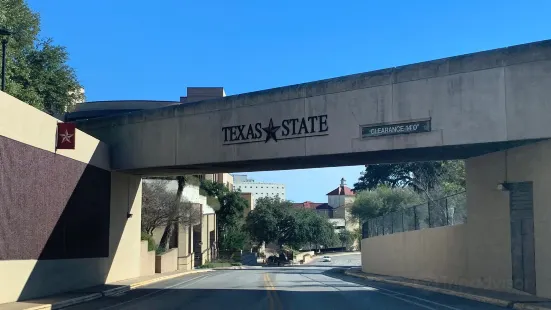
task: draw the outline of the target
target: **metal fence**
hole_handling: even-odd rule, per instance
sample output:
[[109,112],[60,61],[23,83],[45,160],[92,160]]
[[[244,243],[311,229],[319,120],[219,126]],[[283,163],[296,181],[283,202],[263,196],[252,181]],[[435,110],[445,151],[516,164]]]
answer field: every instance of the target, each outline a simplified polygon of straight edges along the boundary
[[467,217],[466,208],[466,192],[462,192],[456,194],[411,207],[406,208],[400,211],[394,212],[375,218],[369,220],[362,225],[362,238],[366,238],[383,235],[415,230],[460,224],[464,223]]

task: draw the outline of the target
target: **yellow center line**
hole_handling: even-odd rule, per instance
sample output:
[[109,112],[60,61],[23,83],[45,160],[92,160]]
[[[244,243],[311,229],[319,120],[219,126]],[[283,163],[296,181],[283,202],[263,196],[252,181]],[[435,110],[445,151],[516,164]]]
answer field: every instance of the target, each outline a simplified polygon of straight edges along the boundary
[[265,280],[267,281],[268,285],[268,290],[271,290],[272,292],[272,297],[274,301],[275,299],[276,308],[281,310],[283,309],[281,300],[278,295],[275,287],[268,273],[266,273],[265,276]]
[[264,282],[266,289],[267,294],[269,303],[269,308],[270,310],[274,310],[274,301],[270,291],[271,290],[270,287],[271,287],[270,283],[268,279],[268,276],[265,272],[264,277]]

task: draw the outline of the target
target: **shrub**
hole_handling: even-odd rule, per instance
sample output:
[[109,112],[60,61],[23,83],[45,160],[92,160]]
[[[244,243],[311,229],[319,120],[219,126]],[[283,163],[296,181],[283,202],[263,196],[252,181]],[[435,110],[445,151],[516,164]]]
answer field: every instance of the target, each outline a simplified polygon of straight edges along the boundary
[[154,240],[152,236],[144,232],[142,232],[141,236],[141,240],[148,241],[148,251],[155,251],[157,246],[156,245]]

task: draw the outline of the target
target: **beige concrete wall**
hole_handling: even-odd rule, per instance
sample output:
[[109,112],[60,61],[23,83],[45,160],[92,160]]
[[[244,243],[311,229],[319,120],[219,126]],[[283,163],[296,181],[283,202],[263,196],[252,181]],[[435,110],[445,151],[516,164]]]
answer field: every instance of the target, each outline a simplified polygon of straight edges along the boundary
[[189,270],[193,269],[193,246],[192,248],[193,240],[193,235],[191,234],[190,227],[185,227],[180,225],[179,229],[178,242],[178,270]]
[[406,277],[408,278],[430,280],[445,283],[461,283],[467,273],[466,254],[465,225],[453,226],[407,232],[369,238],[362,240],[362,268],[364,272]]
[[149,251],[148,248],[148,242],[146,241],[142,241],[141,243],[140,262],[140,276],[142,276],[151,275],[155,273],[155,251]]
[[[140,276],[140,255],[141,247],[140,243],[141,225],[142,189],[141,177],[114,172],[112,174],[112,181],[110,227],[110,256],[112,256],[112,261],[106,281],[107,283]],[[128,214],[133,215],[128,219]]]
[[[512,288],[511,248],[510,243],[510,220],[509,193],[496,190],[497,184],[505,182],[512,182],[533,181],[533,193],[536,278],[537,292],[538,296],[551,297],[551,267],[548,263],[551,259],[551,248],[548,246],[551,234],[551,142],[545,141],[534,144],[467,160],[468,220],[469,229],[468,236],[470,241],[469,256],[469,265],[472,271],[470,276],[481,281],[497,283],[502,286]],[[482,254],[485,259],[479,259]]]
[[[32,298],[83,288],[89,286],[140,276],[140,257],[141,179],[137,177],[119,173],[111,173],[111,200],[109,250],[109,257],[95,258],[48,260],[0,260],[0,279],[9,279],[9,281],[0,281],[0,303]],[[78,161],[109,170],[109,153],[107,145],[79,130],[76,131],[76,150],[55,150],[56,127],[58,120],[0,91],[0,135],[22,143]],[[133,218],[127,218],[127,213],[133,213]]]
[[468,259],[469,271],[468,276],[476,286],[484,286],[505,289],[512,289],[512,277],[510,237],[510,217],[508,193],[496,190],[498,183],[505,182],[505,162],[506,152],[499,152],[466,160],[467,182],[467,224],[468,228],[466,232],[469,243]]
[[210,251],[208,250],[210,247],[209,236],[208,232],[210,228],[207,226],[209,226],[208,215],[203,215],[202,221],[201,234],[202,245],[201,246],[202,258],[202,262],[203,264],[209,261],[210,261]]
[[497,190],[497,185],[506,182],[533,181],[533,187],[536,283],[538,296],[551,298],[551,250],[549,244],[551,233],[551,142],[545,141],[529,145],[466,160],[467,178],[467,223],[455,226],[435,228],[376,237],[362,240],[362,269],[367,272],[407,277],[417,279],[429,279],[435,281],[505,291],[513,291],[512,276],[509,192]]
[[155,273],[162,273],[174,271],[178,269],[178,248],[174,248],[169,250],[161,255],[156,255],[155,260]]

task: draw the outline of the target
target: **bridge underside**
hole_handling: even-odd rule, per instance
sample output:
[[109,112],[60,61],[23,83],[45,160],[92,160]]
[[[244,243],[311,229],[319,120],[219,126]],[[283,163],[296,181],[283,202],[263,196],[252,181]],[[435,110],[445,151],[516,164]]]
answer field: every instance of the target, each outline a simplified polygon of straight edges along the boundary
[[384,163],[412,162],[465,159],[521,146],[543,140],[542,138],[532,140],[512,141],[489,143],[471,144],[465,145],[421,148],[354,153],[282,158],[263,160],[253,160],[181,166],[158,167],[130,170],[125,170],[124,172],[138,175],[149,176],[192,174],[229,172],[243,172],[266,171],[300,169],[332,167]]

